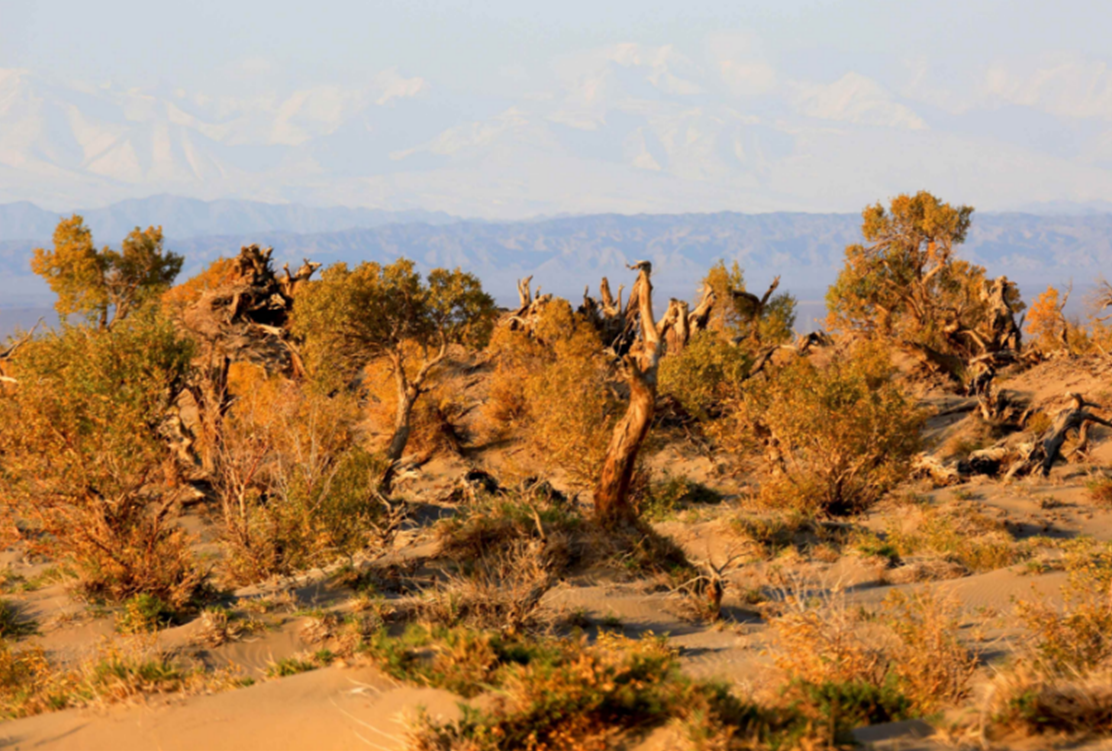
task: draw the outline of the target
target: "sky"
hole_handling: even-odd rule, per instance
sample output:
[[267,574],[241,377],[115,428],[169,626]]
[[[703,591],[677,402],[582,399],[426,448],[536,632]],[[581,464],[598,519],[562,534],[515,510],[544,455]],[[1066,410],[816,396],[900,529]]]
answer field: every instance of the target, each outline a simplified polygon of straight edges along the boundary
[[[932,182],[998,209],[1045,201],[1112,201],[1112,3],[967,0],[960,2],[609,0],[447,2],[426,0],[176,2],[0,0],[0,70],[19,71],[19,87],[0,85],[0,167],[0,200],[26,199],[56,206],[167,191],[207,198],[236,197],[433,209],[492,216],[607,210],[650,211],[743,205],[756,209],[844,210],[868,197]],[[575,183],[592,182],[629,198],[577,196]],[[328,161],[336,149],[367,155],[356,169]],[[870,158],[872,142],[891,168],[870,166],[857,177],[855,165]],[[140,96],[184,111],[167,116],[136,104]],[[354,123],[372,135],[363,143],[351,135]],[[840,191],[838,176],[860,186]]]

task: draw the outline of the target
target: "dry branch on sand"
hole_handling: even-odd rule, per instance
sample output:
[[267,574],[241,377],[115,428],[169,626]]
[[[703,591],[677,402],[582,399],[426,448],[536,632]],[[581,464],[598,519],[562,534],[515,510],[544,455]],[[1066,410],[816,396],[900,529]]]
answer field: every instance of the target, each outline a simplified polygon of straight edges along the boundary
[[1090,426],[1094,424],[1112,427],[1112,422],[1088,410],[1092,406],[1100,409],[1101,405],[1088,401],[1079,393],[1071,392],[1067,394],[1073,404],[1057,412],[1052,423],[1008,470],[1007,478],[1022,476],[1038,468],[1044,477],[1048,476],[1054,464],[1060,456],[1062,447],[1070,433],[1076,432],[1079,438],[1075,453],[1084,452],[1088,445]]

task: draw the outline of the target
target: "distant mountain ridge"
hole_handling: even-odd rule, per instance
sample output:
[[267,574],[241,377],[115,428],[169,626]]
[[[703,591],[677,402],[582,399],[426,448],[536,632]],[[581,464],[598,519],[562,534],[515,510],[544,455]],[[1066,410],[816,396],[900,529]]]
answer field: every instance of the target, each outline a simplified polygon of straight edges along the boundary
[[[117,245],[129,228],[154,223],[164,226],[168,247],[186,256],[182,279],[194,275],[218,257],[234,255],[242,245],[256,242],[274,247],[277,262],[299,262],[304,256],[328,264],[340,261],[353,265],[365,260],[388,262],[402,255],[414,259],[423,270],[438,266],[459,267],[477,274],[501,303],[514,302],[516,279],[530,275],[546,290],[575,300],[607,275],[615,286],[628,278],[626,265],[645,258],[654,263],[654,282],[661,297],[692,297],[700,279],[716,260],[738,261],[752,287],[764,285],[774,276],[782,275],[782,288],[818,305],[842,263],[845,245],[861,241],[859,214],[735,213],[648,215],[597,214],[510,222],[465,221],[441,214],[380,212],[354,209],[323,209],[230,201],[212,203],[159,197],[142,202],[126,202],[87,214],[97,242]],[[992,275],[1005,274],[1019,282],[1028,300],[1049,283],[1077,282],[1079,289],[1112,272],[1112,213],[1038,215],[1019,213],[975,214],[969,238],[959,251],[962,257],[986,266]],[[29,273],[30,252],[36,244],[47,244],[57,216],[26,203],[0,206],[0,238],[35,231],[37,239],[0,240],[0,308],[48,308],[53,298],[43,281]],[[315,232],[315,228],[338,226],[345,228]]]

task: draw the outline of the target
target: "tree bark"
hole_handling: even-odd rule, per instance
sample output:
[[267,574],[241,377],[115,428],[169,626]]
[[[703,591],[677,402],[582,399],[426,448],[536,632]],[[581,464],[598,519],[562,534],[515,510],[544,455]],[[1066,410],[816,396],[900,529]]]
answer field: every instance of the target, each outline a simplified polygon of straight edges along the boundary
[[630,297],[630,308],[636,298],[640,330],[639,348],[633,349],[627,357],[629,371],[630,401],[626,412],[615,428],[608,446],[599,481],[594,494],[596,515],[602,524],[609,527],[634,521],[636,513],[628,497],[629,489],[638,453],[651,425],[656,400],[657,372],[660,356],[661,340],[653,318],[651,294],[651,263],[643,261],[634,266],[640,273]]

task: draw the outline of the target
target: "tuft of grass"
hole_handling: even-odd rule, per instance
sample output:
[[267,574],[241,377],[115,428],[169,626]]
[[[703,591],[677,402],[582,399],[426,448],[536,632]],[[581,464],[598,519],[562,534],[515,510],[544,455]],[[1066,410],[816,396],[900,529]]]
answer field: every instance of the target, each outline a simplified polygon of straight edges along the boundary
[[1086,484],[1087,493],[1090,499],[1095,505],[1106,508],[1112,507],[1112,478],[1102,475],[1100,476],[1091,478]]
[[116,629],[119,633],[128,634],[135,634],[152,632],[170,626],[178,620],[178,613],[160,598],[149,594],[139,594],[130,598],[123,603],[123,608],[116,616]]
[[267,678],[280,678],[295,675],[328,666],[337,659],[337,655],[328,649],[320,649],[313,653],[285,658],[269,663],[266,672]]
[[100,648],[95,656],[75,666],[61,667],[51,664],[40,645],[16,650],[5,641],[0,641],[0,718],[17,718],[74,707],[84,707],[123,702],[142,695],[173,693],[208,693],[250,685],[251,680],[231,671],[217,671],[213,673],[187,669],[175,663],[164,653],[141,648],[126,649],[110,644]]
[[6,599],[0,599],[0,639],[15,639],[37,633],[37,625],[32,619],[24,617],[16,606]]
[[661,521],[673,517],[678,513],[694,506],[718,504],[722,501],[722,495],[711,489],[684,476],[670,477],[663,481],[650,484],[640,499],[638,504],[641,517],[648,521]]
[[197,643],[210,647],[217,647],[227,643],[236,641],[265,629],[264,623],[250,615],[242,615],[222,606],[211,606],[202,611],[200,629],[194,639]]

